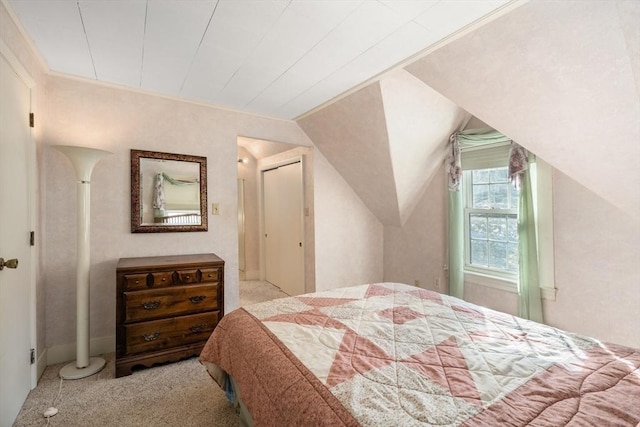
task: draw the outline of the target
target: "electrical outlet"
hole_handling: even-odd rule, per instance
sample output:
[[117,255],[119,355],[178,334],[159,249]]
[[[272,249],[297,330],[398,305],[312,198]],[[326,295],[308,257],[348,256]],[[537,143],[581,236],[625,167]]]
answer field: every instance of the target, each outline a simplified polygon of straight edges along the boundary
[[420,285],[420,281],[417,279],[415,279],[414,282],[414,286],[415,286],[419,287]]
[[440,288],[440,281],[438,277],[434,277],[434,286],[436,290],[439,290]]

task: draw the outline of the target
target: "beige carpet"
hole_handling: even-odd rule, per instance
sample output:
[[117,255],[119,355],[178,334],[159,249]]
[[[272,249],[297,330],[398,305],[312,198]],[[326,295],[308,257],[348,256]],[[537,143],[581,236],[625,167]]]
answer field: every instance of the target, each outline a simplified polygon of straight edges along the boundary
[[270,283],[262,281],[241,281],[239,285],[240,299],[240,305],[244,306],[261,302],[287,297],[288,295],[275,286],[271,285]]
[[[195,357],[175,363],[135,371],[132,375],[116,379],[114,353],[103,355],[107,362],[105,367],[99,374],[80,380],[60,380],[58,373],[64,363],[47,367],[38,385],[29,395],[14,424],[15,427],[50,426],[78,427],[91,426],[172,426],[186,427],[213,426],[239,426],[239,417],[222,392]],[[288,296],[267,282],[250,281],[240,283],[240,305],[247,305]],[[59,410],[58,414],[48,419],[43,417],[43,411],[53,405]]]

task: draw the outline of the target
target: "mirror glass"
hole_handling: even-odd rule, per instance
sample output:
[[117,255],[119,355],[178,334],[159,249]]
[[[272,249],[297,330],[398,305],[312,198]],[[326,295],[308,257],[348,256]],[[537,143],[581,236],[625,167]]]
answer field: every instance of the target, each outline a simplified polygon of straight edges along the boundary
[[207,231],[206,172],[206,157],[136,150],[131,150],[131,220],[132,232],[165,232],[188,231]]

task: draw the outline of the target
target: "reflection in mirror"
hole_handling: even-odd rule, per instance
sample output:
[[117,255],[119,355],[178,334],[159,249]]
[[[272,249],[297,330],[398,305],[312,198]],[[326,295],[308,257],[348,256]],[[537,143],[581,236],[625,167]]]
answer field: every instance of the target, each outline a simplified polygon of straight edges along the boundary
[[135,150],[131,150],[132,182],[132,232],[207,231],[206,201],[206,158],[202,157]]

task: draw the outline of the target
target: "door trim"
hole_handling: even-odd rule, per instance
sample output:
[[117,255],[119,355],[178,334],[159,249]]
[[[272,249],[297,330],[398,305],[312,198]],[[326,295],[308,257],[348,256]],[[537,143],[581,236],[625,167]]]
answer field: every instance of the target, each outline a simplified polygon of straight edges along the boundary
[[[30,330],[30,338],[31,348],[35,349],[38,362],[31,364],[31,389],[35,388],[38,380],[47,364],[39,363],[39,358],[46,354],[45,351],[39,352],[37,345],[37,323],[36,278],[37,272],[36,259],[36,246],[30,246],[29,296],[30,300],[29,304]],[[36,164],[36,148],[33,128],[30,128],[27,167],[29,199],[28,197],[29,222],[30,228],[36,232],[36,244],[39,244],[42,238],[36,225],[36,205],[37,207],[36,194],[37,173]],[[28,88],[30,93],[30,111],[34,113],[35,98],[34,89],[37,83],[4,41],[0,38],[0,53]]]

